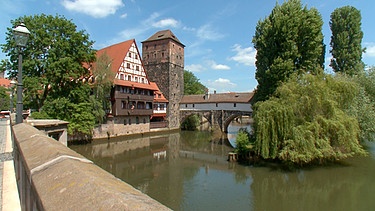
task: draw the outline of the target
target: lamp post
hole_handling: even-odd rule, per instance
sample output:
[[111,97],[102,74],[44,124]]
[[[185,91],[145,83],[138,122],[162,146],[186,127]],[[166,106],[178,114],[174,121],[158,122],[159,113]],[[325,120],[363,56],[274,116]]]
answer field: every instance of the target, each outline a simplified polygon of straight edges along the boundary
[[23,121],[23,102],[22,97],[23,91],[22,70],[22,51],[25,46],[26,48],[26,44],[30,33],[29,31],[24,24],[25,23],[22,23],[13,29],[13,34],[16,44],[18,48],[18,62],[17,91],[17,95],[16,116],[16,124],[22,123]]

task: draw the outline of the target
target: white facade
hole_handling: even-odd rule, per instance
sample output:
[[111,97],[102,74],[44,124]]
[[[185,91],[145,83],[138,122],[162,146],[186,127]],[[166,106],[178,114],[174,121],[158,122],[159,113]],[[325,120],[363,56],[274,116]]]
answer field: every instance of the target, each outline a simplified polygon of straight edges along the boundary
[[116,76],[116,78],[122,80],[126,80],[139,83],[147,84],[149,83],[147,79],[146,74],[141,61],[141,58],[138,51],[136,46],[133,42],[120,67]]
[[252,112],[253,111],[250,103],[216,103],[209,102],[205,103],[193,103],[187,104],[181,103],[180,106],[180,110],[198,110],[200,111],[205,110],[210,111],[215,110],[242,111]]

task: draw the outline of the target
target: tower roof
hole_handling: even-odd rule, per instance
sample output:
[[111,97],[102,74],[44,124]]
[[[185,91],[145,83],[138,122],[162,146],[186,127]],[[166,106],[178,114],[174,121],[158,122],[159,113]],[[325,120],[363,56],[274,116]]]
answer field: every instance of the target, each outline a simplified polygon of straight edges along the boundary
[[154,41],[167,39],[171,39],[180,44],[184,47],[186,46],[180,42],[178,38],[174,35],[172,31],[168,29],[169,30],[165,30],[159,31],[157,32],[146,40],[141,43],[151,42]]

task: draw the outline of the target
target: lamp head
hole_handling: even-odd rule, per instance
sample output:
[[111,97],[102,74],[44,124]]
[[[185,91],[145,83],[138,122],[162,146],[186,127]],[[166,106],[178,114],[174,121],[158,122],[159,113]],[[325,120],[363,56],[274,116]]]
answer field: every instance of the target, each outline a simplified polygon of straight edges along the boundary
[[30,34],[30,32],[26,27],[24,23],[19,24],[17,27],[13,29],[13,34],[15,41],[17,45],[17,46],[22,47],[26,47],[27,41]]

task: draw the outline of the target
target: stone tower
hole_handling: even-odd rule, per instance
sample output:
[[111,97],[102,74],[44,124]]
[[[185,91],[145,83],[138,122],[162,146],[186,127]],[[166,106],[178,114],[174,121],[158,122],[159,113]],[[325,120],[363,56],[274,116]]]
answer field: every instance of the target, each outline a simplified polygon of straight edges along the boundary
[[169,102],[167,112],[167,117],[169,124],[169,128],[174,129],[180,127],[179,114],[179,104],[184,92],[184,46],[170,30],[165,30],[157,32],[146,40],[142,42],[142,50],[143,64],[144,66],[150,81],[156,82],[164,96],[166,97]]

